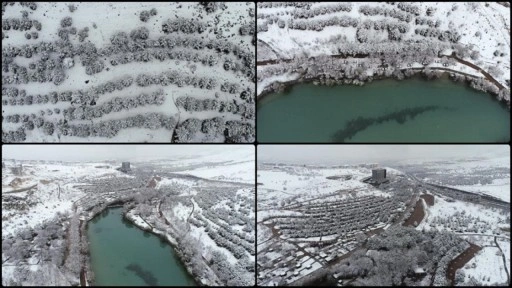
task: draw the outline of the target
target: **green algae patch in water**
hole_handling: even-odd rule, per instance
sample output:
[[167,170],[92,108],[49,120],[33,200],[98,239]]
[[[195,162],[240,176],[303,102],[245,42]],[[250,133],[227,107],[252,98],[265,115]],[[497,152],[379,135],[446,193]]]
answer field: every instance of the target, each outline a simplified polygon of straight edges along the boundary
[[90,243],[91,263],[95,276],[95,285],[112,286],[196,286],[194,279],[188,273],[171,246],[167,244],[163,245],[160,238],[152,234],[145,235],[143,231],[122,218],[122,208],[108,208],[105,213],[101,213],[88,223],[88,235]]
[[488,94],[474,90],[462,84],[443,79],[428,81],[416,78],[401,81],[391,80],[381,80],[361,86],[343,85],[329,87],[310,84],[299,84],[292,87],[288,92],[269,95],[258,101],[257,118],[257,138],[260,143],[271,142],[321,142],[332,143],[355,142],[404,142],[408,143],[419,142],[473,142],[504,143],[510,141],[510,112],[507,107]]

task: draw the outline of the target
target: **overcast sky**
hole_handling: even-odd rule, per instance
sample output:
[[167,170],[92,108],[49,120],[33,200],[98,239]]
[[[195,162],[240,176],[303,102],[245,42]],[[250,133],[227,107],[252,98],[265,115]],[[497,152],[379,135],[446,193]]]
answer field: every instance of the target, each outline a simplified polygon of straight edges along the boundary
[[117,160],[137,160],[165,158],[176,156],[190,156],[224,152],[230,147],[242,145],[49,145],[2,145],[2,158],[12,158],[22,160],[52,160],[75,161],[80,161]]
[[257,157],[259,161],[274,161],[287,163],[306,164],[324,164],[331,165],[338,164],[375,163],[393,163],[397,161],[416,159],[426,159],[424,160],[473,157],[510,156],[509,145],[258,145]]

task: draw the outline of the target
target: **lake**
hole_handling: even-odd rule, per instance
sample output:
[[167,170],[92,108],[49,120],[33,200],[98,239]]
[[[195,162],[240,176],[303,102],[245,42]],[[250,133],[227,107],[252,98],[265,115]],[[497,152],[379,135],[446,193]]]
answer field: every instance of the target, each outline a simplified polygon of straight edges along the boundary
[[95,276],[95,285],[107,286],[111,285],[134,286],[160,286],[164,285],[173,286],[196,286],[194,280],[188,273],[171,246],[166,242],[161,241],[159,237],[138,228],[122,218],[122,208],[108,208],[89,222],[87,231],[90,243],[91,263]]
[[510,113],[507,107],[488,94],[474,90],[461,83],[455,83],[448,79],[440,79],[432,81],[424,80],[418,77],[400,81],[390,79],[374,81],[363,86],[346,85],[330,86],[318,86],[310,83],[293,85],[287,92],[267,95],[257,102],[257,138],[259,143],[278,142],[408,142],[497,142],[504,143],[510,141]]

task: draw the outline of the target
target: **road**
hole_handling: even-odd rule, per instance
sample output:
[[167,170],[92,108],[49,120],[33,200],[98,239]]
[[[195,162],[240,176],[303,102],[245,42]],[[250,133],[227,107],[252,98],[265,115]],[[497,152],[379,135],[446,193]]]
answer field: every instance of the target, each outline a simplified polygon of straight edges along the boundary
[[27,191],[33,188],[37,187],[38,184],[36,184],[31,186],[18,189],[9,191],[2,191],[2,194],[17,193]]
[[[488,195],[484,195],[470,192],[454,188],[436,184],[429,183],[419,179],[415,176],[411,174],[407,174],[407,176],[421,184],[428,187],[436,192],[436,193],[444,195],[443,190],[447,190],[454,193],[460,193],[469,196],[478,196],[481,198],[477,200],[473,199],[460,200],[476,204],[492,206],[497,208],[509,210],[510,208],[510,203],[505,202],[499,199],[492,197]],[[450,195],[446,195],[452,198]]]
[[[508,88],[498,81],[490,74],[480,67],[468,61],[462,59],[456,56],[454,51],[452,54],[445,57],[451,58],[462,64],[474,69],[483,75],[489,81],[496,85],[500,90]],[[367,58],[370,54],[358,53],[353,55],[351,54],[345,54],[333,54],[328,56],[336,59],[357,58]],[[270,60],[267,60],[256,62],[256,65],[259,66],[272,65],[280,63],[289,63],[295,60],[293,59],[274,59]],[[455,73],[459,73],[466,76],[475,77],[475,76],[470,74],[459,71],[446,68],[438,67],[431,67],[424,65],[424,68],[414,68],[414,70],[429,68],[433,70],[443,70]],[[314,61],[315,57],[310,57],[307,61],[311,60]],[[406,70],[412,68],[405,68],[399,70]]]
[[502,258],[503,260],[504,267],[507,275],[507,284],[511,285],[510,284],[510,277],[509,272],[507,268],[507,263],[505,255],[503,252],[503,251],[499,245],[498,245],[497,241],[497,237],[494,237],[494,241],[497,247],[500,249]]

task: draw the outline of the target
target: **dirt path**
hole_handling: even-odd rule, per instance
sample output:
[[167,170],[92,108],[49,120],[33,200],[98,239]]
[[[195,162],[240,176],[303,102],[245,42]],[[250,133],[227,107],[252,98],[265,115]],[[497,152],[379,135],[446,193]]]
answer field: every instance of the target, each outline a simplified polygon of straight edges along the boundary
[[[80,286],[86,286],[86,275],[85,268],[83,264],[81,264],[80,279]],[[83,220],[80,220],[79,225],[79,238],[81,242],[82,236],[82,229],[81,229],[83,222]]]
[[[452,54],[446,57],[454,59],[460,63],[470,67],[474,69],[484,75],[486,79],[494,84],[500,89],[506,89],[506,87],[500,83],[491,75],[478,66],[472,63],[462,59],[455,56],[455,52],[452,52]],[[273,60],[269,60],[261,61],[256,63],[257,66],[274,65],[282,62],[289,63],[295,59],[275,59]],[[349,58],[366,58],[370,55],[368,54],[359,53],[354,55],[342,54],[334,54],[329,56],[333,58],[339,58],[344,59]],[[441,70],[453,72],[462,74],[467,76],[476,77],[470,74],[459,71],[446,68],[436,67],[430,67],[426,66],[423,68],[415,68],[412,70],[422,70],[426,68],[429,68],[433,70]],[[311,57],[307,60],[314,60],[315,57]],[[402,70],[413,69],[411,68],[407,68],[405,69],[400,69]]]
[[162,201],[160,201],[158,207],[159,214],[160,218],[163,218],[164,222],[168,225],[170,225],[169,221],[165,218],[167,217],[164,217],[162,211],[161,212],[161,207]]
[[461,63],[474,69],[478,71],[484,75],[486,79],[492,82],[501,90],[501,89],[505,89],[505,86],[500,83],[488,73],[482,69],[478,66],[474,64],[467,61],[461,59],[456,56],[454,51],[450,57],[449,55],[449,57],[454,59]]
[[419,197],[423,198],[429,207],[434,205],[434,196],[429,194],[424,194]]
[[[415,227],[420,224],[423,219],[425,215],[422,202],[421,200],[418,200],[410,217],[406,220],[405,221],[403,225],[406,226],[411,226]],[[414,225],[414,222],[417,222],[417,225]]]
[[160,182],[161,178],[162,177],[154,176],[156,177],[152,177],[152,178],[148,184],[147,187],[150,188],[155,188],[159,180]]
[[482,249],[481,247],[474,244],[470,243],[470,247],[467,249],[462,253],[451,261],[450,262],[447,269],[446,276],[446,277],[449,281],[451,286],[455,285],[454,284],[454,280],[456,271],[461,268],[474,257],[475,254]]
[[[194,202],[191,200],[193,199],[191,196],[190,201],[191,203],[193,208],[189,215],[188,214],[187,220],[186,222],[188,223],[190,218],[192,215],[194,211],[195,207]],[[188,224],[188,229],[190,232],[190,224]]]
[[3,192],[2,193],[2,194],[17,193],[27,191],[36,187],[37,187],[38,184],[35,184],[35,185],[28,187],[26,187],[14,190]]
[[500,249],[502,258],[503,260],[504,266],[507,276],[507,284],[510,284],[510,278],[509,271],[508,271],[506,263],[507,263],[505,256],[502,249],[501,248],[498,244],[496,235],[494,238],[494,241],[497,247]]

